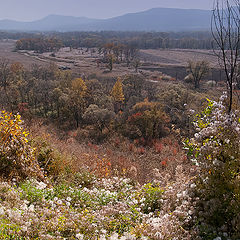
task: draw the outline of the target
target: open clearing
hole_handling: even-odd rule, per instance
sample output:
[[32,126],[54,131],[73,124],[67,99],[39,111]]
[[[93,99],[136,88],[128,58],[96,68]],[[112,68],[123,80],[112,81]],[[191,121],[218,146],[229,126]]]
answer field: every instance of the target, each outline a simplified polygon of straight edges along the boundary
[[218,59],[217,57],[212,50],[208,50],[182,49],[149,49],[147,50],[140,50],[140,55],[143,60],[150,62],[158,63],[162,65],[181,66],[186,66],[188,61],[190,60],[197,61],[204,61],[202,60],[209,62],[210,66],[213,68],[219,68]]
[[[50,62],[55,62],[59,67],[64,66],[71,68],[74,74],[79,75],[90,75],[94,74],[98,77],[108,77],[112,78],[117,76],[121,76],[127,74],[135,73],[133,66],[127,67],[125,63],[121,64],[114,64],[112,72],[109,72],[105,64],[102,63],[98,64],[96,60],[99,58],[97,51],[94,52],[90,50],[88,52],[85,48],[81,49],[75,49],[71,50],[68,48],[63,48],[56,52],[54,57],[49,53],[38,54],[31,51],[14,52],[15,44],[15,40],[0,41],[0,58],[7,58],[11,62],[21,62],[24,66],[28,68],[33,64],[46,65]],[[151,78],[151,71],[156,73],[161,72],[181,80],[186,76],[186,67],[188,60],[199,61],[204,60],[209,62],[212,69],[211,79],[219,80],[219,68],[218,59],[211,50],[174,49],[170,50],[162,49],[150,49],[146,50],[140,50],[139,55],[142,63],[139,69],[147,77]]]
[[22,63],[25,67],[29,67],[33,64],[45,65],[46,63],[46,62],[39,60],[35,58],[35,59],[29,56],[23,54],[17,53],[19,52],[14,52],[15,46],[15,41],[13,40],[7,40],[9,41],[3,40],[5,41],[0,41],[0,58],[4,58],[9,59],[10,63],[17,62],[18,62]]

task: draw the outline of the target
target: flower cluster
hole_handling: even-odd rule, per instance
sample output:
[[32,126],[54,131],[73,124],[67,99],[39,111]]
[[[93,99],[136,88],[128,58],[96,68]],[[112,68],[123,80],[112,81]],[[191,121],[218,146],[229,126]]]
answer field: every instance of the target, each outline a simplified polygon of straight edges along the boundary
[[[0,183],[0,238],[7,236],[14,238],[17,236],[23,239],[31,239],[35,238],[44,239],[108,239],[112,240],[119,239],[123,240],[146,239],[188,239],[190,234],[182,228],[184,221],[191,216],[191,212],[185,213],[189,207],[188,200],[189,195],[186,189],[190,184],[183,184],[183,178],[180,182],[172,184],[164,189],[160,188],[157,180],[147,184],[141,185],[129,179],[117,177],[103,178],[93,180],[92,186],[86,187],[77,182],[69,184],[65,183],[60,183],[51,187],[47,186],[44,182],[39,182],[36,180],[28,180],[22,183],[18,186],[5,183]],[[173,207],[173,201],[177,203]]]
[[219,102],[209,101],[207,108],[200,114],[196,116],[195,126],[197,131],[194,138],[185,142],[187,148],[194,162],[199,166],[200,170],[199,178],[196,180],[197,186],[195,198],[199,200],[196,209],[197,225],[201,236],[206,238],[215,237],[238,239],[240,238],[240,226],[239,222],[240,204],[239,198],[240,190],[240,177],[239,173],[240,165],[240,124],[238,111],[233,111],[229,114],[224,104],[227,95],[223,95]]

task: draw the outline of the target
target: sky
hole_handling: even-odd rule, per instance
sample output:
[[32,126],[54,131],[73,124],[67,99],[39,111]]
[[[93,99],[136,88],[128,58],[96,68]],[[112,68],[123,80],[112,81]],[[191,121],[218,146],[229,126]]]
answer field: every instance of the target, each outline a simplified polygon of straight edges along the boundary
[[28,21],[37,20],[42,18],[51,14],[56,14],[60,15],[71,16],[95,18],[99,18],[103,19],[122,15],[128,13],[138,12],[153,8],[160,7],[175,8],[198,9],[212,9],[214,0],[0,0],[0,19],[8,19],[24,21]]

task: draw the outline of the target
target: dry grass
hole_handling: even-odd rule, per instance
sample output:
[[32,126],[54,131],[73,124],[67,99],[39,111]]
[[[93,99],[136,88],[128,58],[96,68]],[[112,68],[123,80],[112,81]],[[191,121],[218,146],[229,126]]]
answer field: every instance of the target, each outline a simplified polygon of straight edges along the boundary
[[141,50],[140,52],[142,56],[143,59],[144,57],[147,61],[159,63],[159,64],[164,65],[185,66],[187,65],[187,61],[191,59],[194,59],[194,61],[207,61],[209,62],[211,67],[216,68],[220,67],[219,66],[217,57],[212,50],[186,49],[149,49],[147,50]]
[[39,138],[46,139],[50,143],[52,147],[57,149],[62,154],[66,156],[70,156],[71,161],[66,161],[65,164],[69,164],[73,171],[79,171],[86,168],[93,172],[98,176],[108,177],[109,176],[120,176],[129,177],[141,183],[145,183],[151,181],[156,178],[161,179],[163,186],[166,182],[175,180],[176,170],[177,166],[182,165],[184,172],[191,175],[190,173],[195,171],[178,142],[173,135],[155,142],[152,147],[143,146],[139,141],[131,142],[125,138],[117,136],[113,136],[110,140],[100,145],[90,143],[79,142],[75,140],[76,132],[69,132],[64,138],[58,133],[53,130],[54,128],[35,123],[31,127],[31,133],[34,138]]

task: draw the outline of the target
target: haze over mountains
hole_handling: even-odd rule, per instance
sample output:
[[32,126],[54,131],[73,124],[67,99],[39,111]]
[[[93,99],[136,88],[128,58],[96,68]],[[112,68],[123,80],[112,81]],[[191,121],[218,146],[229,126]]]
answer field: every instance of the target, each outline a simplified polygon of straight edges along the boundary
[[77,17],[54,15],[50,15],[40,20],[29,22],[21,22],[10,20],[0,20],[0,30],[30,31],[105,31],[147,31],[182,31],[205,30],[209,30],[211,17],[212,14],[210,10],[186,9],[160,8],[154,8],[146,11],[135,13],[130,13],[117,17],[101,20],[103,19],[92,19],[84,17]]

